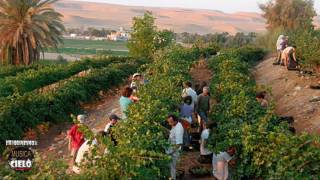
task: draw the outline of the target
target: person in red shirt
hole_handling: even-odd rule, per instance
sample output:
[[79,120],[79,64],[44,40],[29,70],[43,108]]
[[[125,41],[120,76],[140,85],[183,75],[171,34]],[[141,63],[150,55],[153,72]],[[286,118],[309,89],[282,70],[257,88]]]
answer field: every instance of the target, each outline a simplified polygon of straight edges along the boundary
[[70,152],[71,150],[71,155],[73,159],[74,160],[80,147],[85,141],[82,131],[81,133],[79,129],[79,125],[80,124],[83,124],[85,120],[85,116],[83,115],[79,115],[78,114],[77,119],[79,123],[72,126],[68,133],[69,142],[69,146],[68,147]]

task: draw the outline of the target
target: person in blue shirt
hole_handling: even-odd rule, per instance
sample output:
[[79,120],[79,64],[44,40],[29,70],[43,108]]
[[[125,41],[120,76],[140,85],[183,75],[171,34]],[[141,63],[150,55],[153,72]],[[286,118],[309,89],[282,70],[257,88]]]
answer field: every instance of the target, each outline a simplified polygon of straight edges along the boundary
[[129,105],[133,103],[133,102],[130,98],[133,92],[133,89],[129,87],[125,87],[125,88],[122,93],[122,95],[119,100],[122,116],[122,119],[126,119],[127,117],[127,113],[126,115]]

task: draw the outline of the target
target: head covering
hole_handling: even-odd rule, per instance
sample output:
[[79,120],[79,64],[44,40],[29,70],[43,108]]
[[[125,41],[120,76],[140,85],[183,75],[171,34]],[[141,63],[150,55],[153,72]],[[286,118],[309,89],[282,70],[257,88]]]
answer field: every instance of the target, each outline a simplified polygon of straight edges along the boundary
[[109,114],[109,119],[112,120],[112,119],[116,120],[120,120],[120,118],[115,114],[111,114],[110,116]]
[[133,78],[135,78],[137,76],[141,76],[141,74],[139,73],[135,73],[134,75],[133,73]]
[[280,36],[279,34],[278,40],[285,38],[285,36],[281,34]]
[[277,42],[276,43],[277,50],[281,50],[282,48],[282,44],[285,40],[285,36],[284,35],[280,35],[278,38]]
[[78,115],[77,118],[77,119],[81,125],[82,124],[85,122],[85,115]]

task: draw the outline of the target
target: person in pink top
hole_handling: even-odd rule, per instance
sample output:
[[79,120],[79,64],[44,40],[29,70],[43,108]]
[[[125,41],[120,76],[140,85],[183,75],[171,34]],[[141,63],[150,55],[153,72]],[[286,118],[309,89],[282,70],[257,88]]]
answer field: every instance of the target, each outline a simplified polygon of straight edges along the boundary
[[73,159],[74,160],[80,147],[85,141],[84,137],[82,132],[79,131],[79,125],[80,124],[83,124],[85,120],[85,116],[83,115],[79,115],[78,114],[77,119],[79,123],[72,126],[68,133],[69,142],[69,146],[68,147],[70,152],[71,150],[71,155]]

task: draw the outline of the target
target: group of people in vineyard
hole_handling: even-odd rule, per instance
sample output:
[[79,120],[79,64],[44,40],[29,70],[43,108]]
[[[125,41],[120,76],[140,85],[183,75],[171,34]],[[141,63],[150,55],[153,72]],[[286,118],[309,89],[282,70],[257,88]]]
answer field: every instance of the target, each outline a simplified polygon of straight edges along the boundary
[[296,57],[296,48],[298,48],[294,45],[289,45],[289,38],[288,36],[280,35],[276,43],[277,55],[276,62],[272,63],[275,65],[279,65],[287,67],[288,70],[297,70],[299,66],[299,63]]
[[[210,104],[210,92],[206,82],[197,85],[195,91],[192,87],[192,83],[188,81],[183,83],[183,90],[181,96],[182,102],[179,106],[179,116],[171,114],[167,116],[167,122],[171,129],[168,129],[168,140],[170,144],[166,152],[171,158],[169,166],[171,179],[176,179],[176,167],[181,153],[184,148],[191,148],[190,142],[191,140],[190,132],[192,125],[197,124],[199,125],[198,131],[200,132],[200,155],[199,162],[204,163],[212,163],[214,176],[220,180],[228,179],[228,164],[234,162],[232,159],[235,154],[235,148],[230,147],[224,152],[217,154],[215,154],[208,149],[208,140],[210,135],[217,126],[217,124],[209,120]],[[134,73],[131,84],[123,89],[119,101],[121,113],[121,118],[117,115],[113,113],[109,115],[108,122],[103,131],[97,132],[95,133],[95,137],[102,136],[102,137],[109,136],[115,146],[117,146],[117,140],[113,134],[112,128],[122,119],[124,120],[128,118],[128,109],[131,104],[139,102],[138,93],[139,89],[145,84],[148,83],[140,73]],[[99,143],[96,137],[93,141],[90,141],[84,136],[83,129],[88,128],[84,125],[87,117],[84,115],[78,115],[77,118],[78,123],[72,126],[72,127],[68,133],[69,141],[69,148],[71,153],[73,164],[72,172],[79,174],[81,171],[80,164],[85,162],[85,154],[90,152],[95,145],[99,144]],[[106,149],[104,153],[109,153]]]
[[[108,117],[108,121],[103,131],[94,131],[94,140],[90,140],[85,136],[83,132],[88,128],[85,124],[87,119],[85,115],[78,115],[76,119],[77,122],[74,124],[68,132],[69,145],[68,148],[70,152],[72,161],[72,171],[77,174],[81,173],[80,163],[85,163],[85,154],[90,154],[93,147],[99,143],[96,137],[103,136],[101,137],[109,136],[115,147],[117,145],[117,141],[111,129],[116,126],[120,119],[127,119],[127,112],[128,108],[131,104],[139,101],[139,98],[137,96],[137,91],[142,85],[147,83],[147,81],[143,79],[141,74],[135,73],[133,76],[131,84],[123,89],[121,93],[121,98],[120,96],[119,102],[121,113],[121,118],[117,115],[115,113],[111,113]],[[109,151],[105,150],[105,154]]]
[[[166,152],[172,156],[171,169],[171,178],[176,180],[176,164],[179,157],[182,146],[188,147],[190,144],[190,138],[189,133],[193,124],[198,123],[199,127],[200,137],[199,144],[200,142],[200,158],[197,160],[201,163],[212,163],[213,173],[214,177],[219,180],[225,180],[229,178],[229,171],[228,164],[234,165],[235,163],[234,156],[237,150],[233,147],[229,147],[225,152],[221,152],[217,154],[209,150],[208,145],[209,136],[215,132],[213,131],[217,128],[217,124],[213,121],[209,119],[210,108],[211,100],[209,88],[206,82],[202,82],[201,84],[197,84],[195,90],[192,89],[192,83],[188,81],[183,84],[184,88],[182,92],[182,96],[184,103],[180,107],[180,116],[179,118],[172,116],[172,115],[168,117],[168,121],[172,128],[169,139],[173,147],[179,146],[179,148],[174,148],[173,152]],[[182,136],[184,137],[182,142]]]

